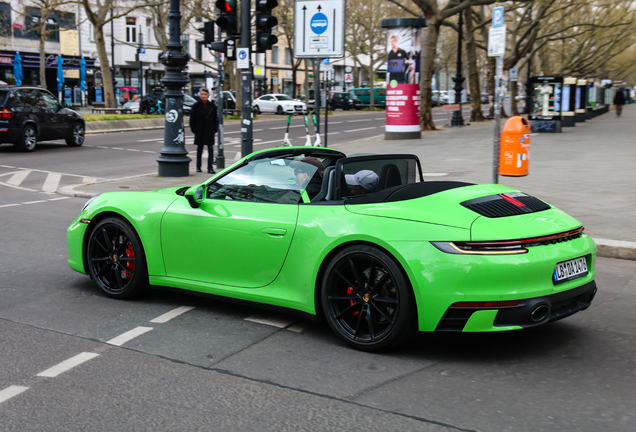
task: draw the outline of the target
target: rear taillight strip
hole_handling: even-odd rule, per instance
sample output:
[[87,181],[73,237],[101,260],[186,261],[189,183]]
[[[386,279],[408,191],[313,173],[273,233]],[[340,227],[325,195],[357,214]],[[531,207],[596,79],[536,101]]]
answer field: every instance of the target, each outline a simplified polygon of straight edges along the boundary
[[584,226],[573,230],[561,233],[551,235],[532,238],[515,240],[503,241],[481,242],[464,242],[461,244],[472,246],[502,246],[506,245],[510,246],[515,245],[520,245],[534,243],[538,243],[555,240],[566,237],[574,235],[581,234],[584,230]]

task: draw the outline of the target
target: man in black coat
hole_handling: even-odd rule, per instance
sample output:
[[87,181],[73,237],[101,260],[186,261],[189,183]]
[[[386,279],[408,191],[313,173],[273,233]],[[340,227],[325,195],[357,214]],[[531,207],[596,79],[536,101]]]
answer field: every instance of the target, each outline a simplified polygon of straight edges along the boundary
[[197,172],[202,172],[202,154],[204,146],[207,145],[208,149],[208,173],[215,174],[213,167],[214,155],[214,137],[218,130],[218,119],[217,110],[214,102],[209,100],[209,92],[207,88],[202,87],[199,92],[200,100],[193,104],[190,116],[190,128],[195,137],[194,145],[197,145]]
[[614,97],[613,102],[615,106],[616,112],[616,117],[620,117],[622,113],[622,108],[626,101],[625,95],[623,87],[619,87],[621,88],[617,89]]

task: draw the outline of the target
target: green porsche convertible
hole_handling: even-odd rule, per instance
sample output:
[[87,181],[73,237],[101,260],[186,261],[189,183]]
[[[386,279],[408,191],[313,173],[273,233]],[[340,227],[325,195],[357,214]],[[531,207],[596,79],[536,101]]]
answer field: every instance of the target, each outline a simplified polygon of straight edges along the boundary
[[551,205],[517,190],[497,184],[481,185],[449,181],[424,181],[420,161],[412,154],[349,156],[330,148],[286,147],[257,151],[199,185],[146,192],[107,192],[89,200],[67,232],[70,267],[91,277],[106,294],[117,299],[138,295],[150,286],[184,290],[282,310],[318,320],[325,318],[338,337],[357,349],[372,351],[397,346],[416,332],[491,332],[529,328],[561,319],[589,307],[595,295],[595,242],[584,233],[581,223]]

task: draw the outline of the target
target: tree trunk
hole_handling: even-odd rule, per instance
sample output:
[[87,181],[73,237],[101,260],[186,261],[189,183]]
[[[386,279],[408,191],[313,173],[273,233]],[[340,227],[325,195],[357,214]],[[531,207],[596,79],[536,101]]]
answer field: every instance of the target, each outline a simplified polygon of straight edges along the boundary
[[477,65],[477,57],[474,33],[474,25],[472,8],[468,8],[466,11],[466,49],[469,74],[469,88],[471,96],[471,113],[470,122],[480,122],[485,121],[481,107],[481,93],[479,79],[479,73]]
[[102,75],[104,94],[104,100],[107,108],[115,108],[115,101],[112,77],[104,35],[103,31],[103,27],[98,26],[94,26],[95,34],[95,42],[98,53]]
[[492,118],[494,118],[495,98],[495,84],[496,62],[496,57],[489,57],[487,64],[488,64],[487,75],[488,90],[490,106],[489,115]]
[[39,44],[39,50],[40,64],[39,69],[40,81],[40,85],[44,88],[48,88],[46,79],[45,66],[45,46],[44,37],[41,33]]
[[442,23],[433,19],[428,21],[428,27],[421,30],[421,45],[422,49],[421,54],[420,80],[421,100],[422,101],[420,113],[420,126],[421,130],[436,130],[432,115],[432,109],[431,105],[432,97],[432,88],[431,88],[437,44],[439,36],[439,28]]
[[511,101],[511,115],[514,116],[519,116],[520,114],[518,110],[516,101],[517,91],[517,81],[509,81],[509,85]]

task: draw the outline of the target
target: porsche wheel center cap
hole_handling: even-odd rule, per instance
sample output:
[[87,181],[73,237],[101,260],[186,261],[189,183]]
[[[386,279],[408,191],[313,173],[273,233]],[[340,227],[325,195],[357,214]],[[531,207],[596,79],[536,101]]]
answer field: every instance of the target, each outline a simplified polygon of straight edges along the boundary
[[113,258],[113,262],[115,262],[116,264],[118,257],[117,259],[117,255],[115,253],[112,258]]
[[370,298],[370,294],[369,293],[365,293],[367,294],[364,294],[362,298],[364,302],[368,303],[368,302]]

